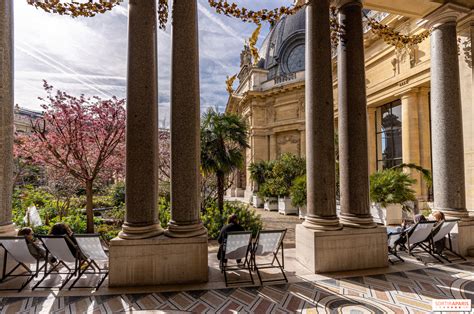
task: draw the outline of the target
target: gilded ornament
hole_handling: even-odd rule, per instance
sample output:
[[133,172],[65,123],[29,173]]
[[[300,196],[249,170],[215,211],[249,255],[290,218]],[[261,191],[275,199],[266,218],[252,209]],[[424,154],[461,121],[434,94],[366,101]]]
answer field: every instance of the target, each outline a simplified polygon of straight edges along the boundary
[[259,23],[257,27],[254,31],[249,39],[249,43],[250,51],[252,55],[253,60],[253,64],[256,65],[260,59],[259,53],[257,48],[256,47],[256,46],[260,32],[262,25],[260,24]]
[[226,88],[229,94],[232,94],[234,92],[233,85],[234,82],[237,76],[237,75],[230,76],[232,77],[227,76],[226,83]]

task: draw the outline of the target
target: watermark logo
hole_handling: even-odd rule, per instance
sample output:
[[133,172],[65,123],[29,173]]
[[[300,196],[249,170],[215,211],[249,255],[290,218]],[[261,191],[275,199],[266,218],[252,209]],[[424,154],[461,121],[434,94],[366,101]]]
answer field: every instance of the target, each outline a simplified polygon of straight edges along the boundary
[[432,310],[435,311],[439,311],[444,312],[442,311],[453,312],[471,312],[471,300],[469,299],[433,299],[432,302]]

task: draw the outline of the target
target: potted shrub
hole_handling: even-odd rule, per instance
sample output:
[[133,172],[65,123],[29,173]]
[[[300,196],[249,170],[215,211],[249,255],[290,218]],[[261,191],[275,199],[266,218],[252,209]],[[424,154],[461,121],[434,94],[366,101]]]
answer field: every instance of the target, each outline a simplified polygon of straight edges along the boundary
[[293,154],[288,153],[280,156],[279,160],[276,160],[272,172],[277,184],[276,189],[278,196],[278,209],[280,214],[298,214],[298,209],[292,204],[290,196],[290,189],[295,179],[305,173],[305,161],[304,159]]
[[290,196],[292,201],[292,205],[298,208],[299,210],[299,217],[300,219],[304,219],[306,215],[307,192],[306,181],[306,177],[305,175],[297,177],[293,182],[293,184],[291,188],[290,189]]
[[252,197],[252,202],[253,206],[259,208],[263,207],[264,203],[262,198],[258,194],[259,189],[261,185],[265,182],[265,178],[271,170],[272,166],[271,162],[265,161],[258,161],[250,164],[248,168],[250,174],[250,178],[254,181],[254,189]]
[[278,210],[278,199],[277,197],[278,195],[275,190],[275,185],[274,180],[273,178],[269,178],[260,186],[258,194],[259,197],[264,200],[264,210],[272,211],[274,210]]
[[417,181],[407,174],[395,169],[385,169],[385,170],[375,173],[370,176],[370,198],[375,204],[371,208],[371,212],[375,220],[386,225],[401,224],[402,222],[404,211],[409,211],[408,202],[416,201],[415,191],[410,186]]

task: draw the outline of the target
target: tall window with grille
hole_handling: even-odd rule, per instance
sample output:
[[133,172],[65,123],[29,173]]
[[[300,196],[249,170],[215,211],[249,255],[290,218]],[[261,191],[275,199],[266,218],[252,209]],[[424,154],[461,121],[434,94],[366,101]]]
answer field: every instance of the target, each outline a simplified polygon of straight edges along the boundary
[[376,125],[376,138],[377,170],[381,170],[393,167],[402,163],[402,123],[401,100],[396,100],[377,108],[375,121]]

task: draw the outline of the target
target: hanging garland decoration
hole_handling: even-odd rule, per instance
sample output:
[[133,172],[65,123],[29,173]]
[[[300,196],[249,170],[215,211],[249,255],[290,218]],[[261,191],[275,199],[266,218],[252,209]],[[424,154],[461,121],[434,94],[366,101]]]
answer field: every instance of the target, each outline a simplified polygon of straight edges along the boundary
[[[55,13],[61,15],[68,15],[72,17],[92,17],[98,14],[102,14],[113,9],[116,6],[120,4],[124,0],[101,0],[95,1],[89,0],[88,2],[82,3],[74,1],[63,3],[58,0],[27,0],[28,4],[43,10],[48,13]],[[158,5],[158,20],[160,29],[165,29],[168,18],[168,13],[169,9],[167,0],[159,0]]]
[[334,50],[338,45],[340,40],[344,33],[344,29],[342,25],[338,23],[338,11],[336,7],[330,7],[330,20],[331,40],[331,45]]
[[61,3],[60,0],[27,0],[28,4],[41,9],[48,13],[56,13],[62,15],[68,15],[72,17],[92,17],[97,14],[101,14],[111,10],[117,5],[124,0],[101,0],[94,2],[90,1],[85,3],[81,3],[74,1],[67,3]]
[[223,14],[228,16],[232,16],[240,19],[245,22],[259,24],[266,21],[272,24],[276,23],[283,15],[293,15],[298,12],[302,8],[308,4],[301,4],[288,7],[283,6],[279,8],[272,9],[250,10],[244,7],[240,8],[234,3],[230,3],[226,0],[208,0],[211,7],[215,9],[218,14]]
[[169,8],[168,5],[168,0],[159,0],[158,5],[158,16],[159,28],[163,30],[167,29],[166,28],[166,25],[168,21]]
[[385,43],[394,46],[398,50],[408,50],[413,47],[421,43],[430,36],[430,31],[428,30],[416,35],[404,35],[390,27],[379,22],[369,17],[364,13],[370,27],[374,34],[381,38]]

